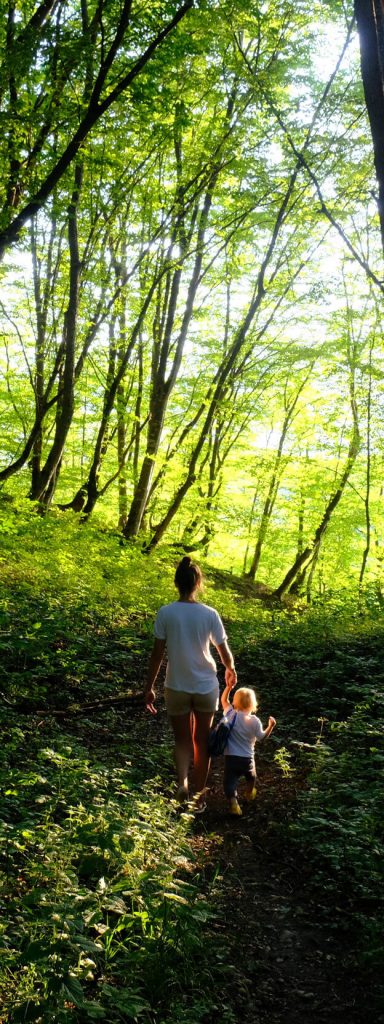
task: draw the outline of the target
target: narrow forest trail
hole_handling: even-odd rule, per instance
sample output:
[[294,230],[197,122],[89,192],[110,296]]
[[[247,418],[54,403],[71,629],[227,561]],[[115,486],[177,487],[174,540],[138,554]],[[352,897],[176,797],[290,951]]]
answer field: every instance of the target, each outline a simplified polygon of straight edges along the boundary
[[[222,788],[222,757],[212,761],[205,814],[195,817],[191,837],[199,871],[210,892],[212,879],[219,874],[223,881],[214,883],[214,900],[209,891],[209,901],[214,913],[204,931],[208,960],[210,943],[216,940],[227,954],[223,962],[222,987],[218,996],[217,1016],[212,1015],[208,1024],[221,1024],[223,1005],[231,1007],[237,1020],[243,1024],[369,1024],[384,1024],[384,1016],[379,1013],[367,974],[357,969],[358,956],[353,935],[348,932],[344,908],[336,908],[333,917],[326,892],[317,902],[308,884],[311,869],[302,850],[291,842],[289,829],[298,815],[298,798],[307,784],[307,772],[302,768],[296,768],[285,778],[273,759],[271,747],[260,745],[257,754],[257,799],[250,805],[244,805],[242,818],[229,816]],[[172,741],[159,686],[158,715],[151,717],[143,714],[140,704],[122,713],[134,749],[152,753],[154,766],[160,750],[171,746]],[[108,761],[119,754],[107,727],[92,733],[91,745]],[[174,788],[170,779],[170,795]]]
[[231,818],[222,795],[220,758],[213,767],[206,815],[197,822],[196,844],[204,843],[206,835],[215,836],[222,868],[226,913],[226,925],[219,921],[218,928],[228,950],[228,966],[225,983],[228,995],[238,1007],[238,1019],[247,1024],[342,1024],[366,1024],[372,1017],[369,1008],[369,992],[363,995],[353,965],[353,950],[347,946],[346,938],[329,928],[306,893],[305,878],[308,868],[301,859],[299,851],[293,852],[287,836],[287,825],[294,819],[297,794],[306,781],[296,775],[283,779],[278,769],[264,761],[261,752],[258,758],[258,797],[252,805],[246,805],[242,818]]

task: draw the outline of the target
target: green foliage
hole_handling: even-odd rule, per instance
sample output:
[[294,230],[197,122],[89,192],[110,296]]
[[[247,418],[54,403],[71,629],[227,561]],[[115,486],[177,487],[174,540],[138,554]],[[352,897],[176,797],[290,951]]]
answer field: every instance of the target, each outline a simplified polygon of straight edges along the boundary
[[[43,519],[27,504],[8,516],[9,529],[3,535],[0,645],[2,652],[1,687],[7,696],[42,697],[57,707],[70,696],[74,703],[100,695],[111,688],[134,690],[140,689],[152,628],[154,613],[166,593],[171,593],[172,572],[162,559],[148,563],[148,587],[142,588],[142,555],[133,547],[123,546],[119,535],[81,526],[76,519],[60,513],[54,513]],[[16,547],[20,551],[17,560],[12,555]]]
[[[364,572],[380,587],[381,443],[382,366],[380,310],[357,253],[368,251],[374,280],[377,251],[370,138],[366,128],[356,52],[350,45],[335,77],[333,73],[346,40],[345,18],[338,5],[275,3],[206,0],[193,6],[143,63],[140,58],[181,8],[175,2],[110,3],[100,19],[95,1],[56,11],[19,2],[4,10],[0,39],[0,91],[4,144],[1,154],[2,223],[8,228],[42,186],[45,207],[25,213],[26,223],[2,270],[0,381],[1,477],[12,495],[32,494],[46,507],[53,501],[78,507],[87,493],[86,516],[96,512],[100,523],[123,527],[130,509],[135,514],[127,532],[152,541],[163,522],[171,540],[196,545],[215,562],[248,567],[259,539],[260,577],[277,586],[302,545],[311,541],[345,461],[350,431],[352,378],[362,442],[354,470],[322,544],[312,592],[359,575],[368,530],[365,489],[378,544],[371,544]],[[297,384],[305,379],[305,387],[287,422],[288,407]],[[138,74],[124,87],[125,78],[139,57]],[[144,509],[136,514],[135,499],[145,494]],[[346,233],[350,243],[346,251],[339,232]],[[82,148],[74,141],[84,128]],[[66,381],[63,417],[61,385]]]
[[[103,711],[102,718],[76,712],[81,704],[126,690],[140,693],[152,639],[152,625],[156,607],[173,594],[173,568],[164,557],[148,559],[131,546],[122,546],[119,534],[102,533],[54,513],[44,521],[27,506],[11,513],[9,531],[5,531],[0,575],[2,682],[1,707],[0,786],[3,794],[0,827],[0,950],[1,954],[0,995],[4,1019],[11,1024],[32,1020],[50,1023],[135,1020],[200,1022],[217,1000],[212,979],[222,962],[214,952],[208,962],[200,939],[212,913],[191,843],[191,815],[180,810],[167,791],[174,772],[169,742],[163,744],[133,704]],[[48,710],[71,706],[71,716],[64,720],[47,715]],[[231,1013],[223,1007],[223,1020],[231,1022]]]
[[367,680],[360,690],[359,700],[347,720],[333,723],[325,742],[320,743],[313,756],[313,767],[297,823],[292,828],[296,843],[306,854],[311,864],[311,887],[329,914],[335,907],[343,909],[345,929],[356,933],[363,958],[372,966],[381,965],[384,942],[382,917],[378,910],[383,885],[384,839],[382,808],[382,773],[384,761],[384,717],[382,686],[370,679],[367,672]]
[[[134,703],[106,708],[97,716],[79,710],[84,702],[140,691],[151,643],[153,615],[159,604],[174,597],[173,575],[178,556],[165,552],[144,557],[134,545],[122,545],[120,536],[51,512],[44,520],[27,506],[8,513],[0,572],[2,683],[0,769],[2,811],[0,824],[1,996],[6,1022],[59,1022],[147,1020],[154,1024],[198,1024],[217,1011],[226,1024],[232,1024],[231,1008],[217,995],[224,952],[215,938],[213,954],[207,959],[202,934],[209,941],[210,914],[216,914],[216,891],[194,859],[190,814],[180,814],[167,792],[174,771],[169,745],[153,728],[157,724],[134,713]],[[357,932],[362,959],[375,966],[382,946],[381,928],[375,910],[377,893],[382,884],[383,842],[380,773],[383,764],[382,629],[379,607],[370,591],[358,605],[347,593],[318,606],[278,608],[257,598],[252,584],[206,564],[205,600],[218,608],[224,618],[239,671],[239,682],[256,687],[262,720],[274,713],[278,726],[265,754],[284,778],[311,773],[290,829],[296,858],[303,866],[303,882],[329,927]],[[61,707],[71,709],[64,719],[48,713]]]
[[[189,957],[198,955],[201,925],[208,916],[194,879],[190,848],[186,839],[190,821],[189,815],[176,816],[174,803],[163,795],[160,781],[147,784],[132,781],[131,767],[115,768],[91,762],[82,750],[72,747],[58,734],[50,737],[52,746],[37,749],[37,769],[31,771],[31,762],[18,769],[4,765],[2,775],[6,783],[0,842],[3,876],[1,950],[5,968],[3,1006],[12,1022],[38,1018],[47,1021],[95,1019],[120,1020],[122,1012],[135,1019],[166,1004],[169,985],[181,993],[190,971]],[[18,728],[18,748],[30,738]],[[28,743],[28,752],[31,759],[34,743]],[[15,972],[21,981],[12,985]]]
[[383,882],[384,844],[382,804],[382,772],[384,761],[383,651],[384,627],[381,606],[375,591],[368,589],[359,601],[347,589],[307,609],[291,607],[284,609],[266,606],[252,597],[251,587],[246,594],[244,583],[221,573],[221,583],[216,574],[216,601],[229,617],[228,629],[235,651],[241,651],[239,682],[253,684],[258,695],[261,718],[273,713],[277,719],[276,734],[279,744],[272,757],[283,775],[309,773],[291,829],[295,860],[300,860],[303,874],[302,883],[328,928],[345,931],[359,951],[360,962],[380,970],[383,948],[381,897]]

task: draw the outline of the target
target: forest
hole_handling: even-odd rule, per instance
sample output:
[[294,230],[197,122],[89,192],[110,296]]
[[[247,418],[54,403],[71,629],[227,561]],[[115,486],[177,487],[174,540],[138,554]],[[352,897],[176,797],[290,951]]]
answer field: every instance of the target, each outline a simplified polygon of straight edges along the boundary
[[[382,905],[383,631],[384,582],[383,453],[384,353],[382,339],[384,220],[384,17],[380,0],[49,0],[0,0],[0,281],[0,720],[2,736],[0,755],[0,1024],[86,1024],[97,1019],[113,1024],[326,1024],[333,1004],[335,1024],[384,1020]],[[256,687],[262,720],[275,713],[277,731],[260,752],[258,798],[240,821],[229,821],[223,800],[220,761],[211,770],[206,817],[180,811],[174,799],[172,749],[160,684],[157,716],[145,714],[142,698],[156,610],[175,597],[172,577],[184,552],[201,562],[205,579],[203,600],[218,609],[228,633],[242,684]]]

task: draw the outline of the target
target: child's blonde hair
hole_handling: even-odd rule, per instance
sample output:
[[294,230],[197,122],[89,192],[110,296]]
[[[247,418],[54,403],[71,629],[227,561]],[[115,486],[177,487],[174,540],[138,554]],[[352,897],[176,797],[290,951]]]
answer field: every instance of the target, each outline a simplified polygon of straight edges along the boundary
[[246,711],[256,711],[257,707],[257,700],[256,695],[253,689],[244,687],[242,687],[235,691],[233,701],[233,705],[235,709]]

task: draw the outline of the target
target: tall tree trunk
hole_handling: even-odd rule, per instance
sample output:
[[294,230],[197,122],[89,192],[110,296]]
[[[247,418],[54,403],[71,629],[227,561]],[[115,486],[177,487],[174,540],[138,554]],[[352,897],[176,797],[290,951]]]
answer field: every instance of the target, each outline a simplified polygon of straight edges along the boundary
[[45,327],[43,319],[42,310],[41,282],[37,254],[37,248],[35,232],[35,222],[31,221],[31,240],[34,286],[36,317],[35,371],[35,381],[34,385],[35,399],[35,411],[36,419],[41,425],[33,445],[31,464],[31,492],[34,493],[37,488],[41,470],[41,462],[43,442],[43,433],[42,426],[44,403],[45,343]]
[[34,389],[35,401],[35,421],[39,425],[32,449],[31,466],[31,489],[33,493],[38,486],[41,469],[41,464],[43,445],[43,422],[46,411],[47,394],[45,384],[45,363],[47,344],[47,325],[49,298],[52,281],[53,246],[56,233],[56,218],[52,216],[51,227],[47,250],[45,285],[42,279],[41,270],[41,262],[38,256],[38,243],[36,233],[36,219],[31,220],[31,244],[36,320],[35,369]]
[[200,214],[196,245],[196,253],[179,334],[176,341],[173,360],[167,377],[167,364],[171,341],[171,337],[177,310],[177,301],[181,280],[182,262],[186,255],[188,242],[185,233],[185,227],[182,221],[179,230],[179,240],[182,256],[179,265],[174,272],[170,291],[163,338],[155,365],[152,383],[147,443],[147,447],[124,532],[127,539],[136,536],[140,531],[147,505],[151,482],[154,470],[154,463],[160,444],[164,420],[170,396],[176,382],[181,362],[190,322],[193,314],[194,304],[199,282],[204,249],[204,243],[212,200],[213,192],[218,176],[218,169],[212,174]]
[[79,253],[77,215],[83,176],[83,164],[78,164],[75,169],[74,187],[68,212],[68,236],[70,259],[69,290],[69,298],[64,320],[63,340],[65,353],[60,392],[60,400],[58,404],[54,440],[44,466],[34,482],[34,486],[31,490],[31,498],[44,504],[51,500],[57,481],[66,440],[72,421],[74,406],[74,390],[75,350],[81,269]]
[[355,0],[355,13],[360,42],[361,68],[365,99],[372,135],[375,167],[378,184],[378,208],[383,249],[384,251],[384,15],[383,0]]
[[130,358],[142,329],[143,322],[151,302],[157,283],[156,277],[149,288],[130,338],[129,342],[125,346],[125,351],[121,355],[116,373],[112,373],[104,396],[103,412],[98,432],[88,479],[82,486],[74,500],[78,499],[79,495],[86,495],[86,500],[83,509],[83,515],[86,519],[91,513],[100,494],[99,485],[100,468],[107,448],[109,420],[116,401],[118,391],[124,378]]

